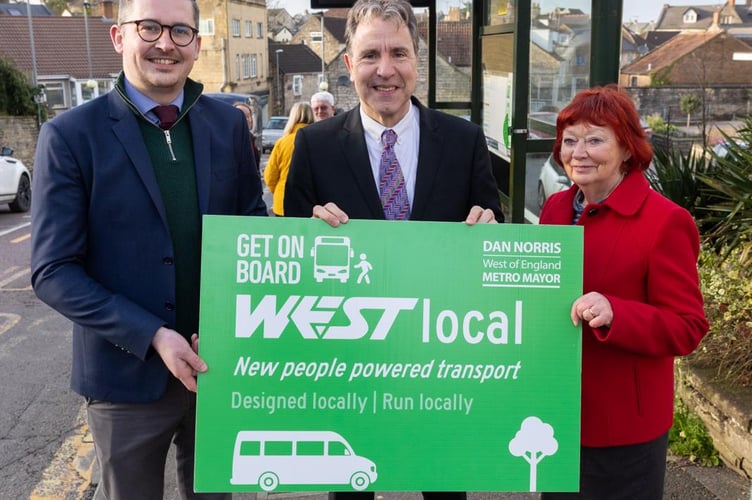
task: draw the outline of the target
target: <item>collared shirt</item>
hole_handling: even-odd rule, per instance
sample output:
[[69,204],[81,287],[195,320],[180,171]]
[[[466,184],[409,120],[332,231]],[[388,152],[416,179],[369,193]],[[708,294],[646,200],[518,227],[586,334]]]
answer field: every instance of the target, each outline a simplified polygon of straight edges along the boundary
[[383,149],[381,137],[384,130],[391,129],[397,134],[397,140],[394,149],[402,171],[411,208],[413,204],[417,170],[420,134],[419,113],[415,105],[411,104],[409,111],[394,127],[385,127],[366,115],[361,105],[360,109],[361,119],[365,134],[365,138],[375,183],[379,185],[379,177],[381,157]]
[[[159,124],[159,120],[152,110],[154,107],[159,105],[159,104],[136,89],[133,85],[129,83],[128,79],[124,77],[124,85],[126,94],[131,101],[144,116],[154,124]],[[184,99],[184,91],[182,88],[179,94],[170,104],[173,104],[177,106],[181,111]]]

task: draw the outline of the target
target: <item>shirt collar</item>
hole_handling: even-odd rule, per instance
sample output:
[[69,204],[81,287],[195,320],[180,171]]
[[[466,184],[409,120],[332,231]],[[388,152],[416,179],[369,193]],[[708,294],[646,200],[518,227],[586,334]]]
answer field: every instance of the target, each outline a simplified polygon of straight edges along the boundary
[[366,114],[362,106],[360,106],[360,114],[364,132],[376,142],[381,143],[382,133],[388,129],[394,130],[397,135],[398,142],[404,133],[405,133],[410,129],[414,119],[415,113],[417,113],[416,106],[411,102],[410,108],[403,118],[393,127],[386,127],[370,117]]
[[[129,82],[127,78],[124,78],[124,87],[126,95],[141,113],[145,115],[152,110],[153,107],[160,105],[159,104],[139,91]],[[184,91],[182,88],[179,94],[170,104],[173,104],[177,106],[181,111],[184,99]]]

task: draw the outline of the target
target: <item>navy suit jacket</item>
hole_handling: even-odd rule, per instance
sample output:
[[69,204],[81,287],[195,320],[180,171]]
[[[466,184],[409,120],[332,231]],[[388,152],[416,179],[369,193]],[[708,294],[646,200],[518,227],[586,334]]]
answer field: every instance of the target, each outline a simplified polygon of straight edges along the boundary
[[[298,131],[286,186],[284,201],[286,216],[310,217],[314,205],[334,202],[352,219],[384,219],[385,217],[372,171],[358,105],[348,112],[313,124]],[[410,219],[430,221],[464,221],[473,205],[492,209],[498,221],[503,221],[496,182],[493,176],[487,144],[481,128],[468,121],[426,108],[413,98],[419,110],[420,136],[417,172],[414,197]]]
[[[150,344],[158,327],[175,325],[175,272],[172,243],[161,195],[137,117],[115,90],[45,123],[40,132],[34,165],[32,221],[32,283],[37,296],[73,322],[73,344],[72,389],[86,397],[115,402],[139,402],[156,400],[163,394],[169,372]],[[260,181],[252,158],[247,125],[241,113],[201,95],[187,113],[192,136],[200,214],[266,215]]]

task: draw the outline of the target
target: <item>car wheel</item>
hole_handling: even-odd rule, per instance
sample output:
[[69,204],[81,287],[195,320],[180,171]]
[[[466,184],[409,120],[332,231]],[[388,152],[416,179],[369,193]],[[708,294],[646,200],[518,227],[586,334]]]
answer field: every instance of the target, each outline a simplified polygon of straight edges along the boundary
[[22,175],[19,180],[16,196],[15,200],[9,204],[11,211],[16,212],[26,212],[30,209],[31,203],[31,185],[29,177],[26,175]]
[[538,180],[537,195],[537,201],[539,208],[542,208],[546,200],[546,196],[544,187],[542,182]]

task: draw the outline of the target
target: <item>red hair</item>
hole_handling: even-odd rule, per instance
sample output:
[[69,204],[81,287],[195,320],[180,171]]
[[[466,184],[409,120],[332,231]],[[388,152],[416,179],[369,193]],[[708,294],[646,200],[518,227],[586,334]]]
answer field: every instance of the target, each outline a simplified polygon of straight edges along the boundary
[[595,87],[583,90],[576,94],[574,100],[558,113],[556,128],[556,139],[553,152],[554,157],[559,164],[563,164],[560,157],[562,141],[562,134],[565,128],[576,124],[585,123],[597,126],[608,127],[614,132],[619,143],[630,151],[630,158],[625,161],[625,173],[634,170],[647,170],[653,156],[652,148],[640,123],[639,115],[629,95],[622,91],[614,84],[601,87]]

